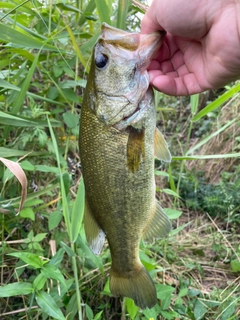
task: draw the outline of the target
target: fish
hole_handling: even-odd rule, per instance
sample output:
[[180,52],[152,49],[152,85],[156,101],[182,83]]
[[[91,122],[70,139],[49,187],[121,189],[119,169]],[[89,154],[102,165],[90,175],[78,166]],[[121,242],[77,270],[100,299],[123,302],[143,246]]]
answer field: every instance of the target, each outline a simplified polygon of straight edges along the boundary
[[87,242],[93,252],[99,256],[104,245],[106,236],[109,245],[111,256],[110,281],[110,290],[113,296],[129,297],[134,300],[136,306],[142,309],[153,307],[157,302],[156,288],[149,274],[141,262],[139,256],[139,247],[141,238],[145,241],[151,241],[157,238],[165,238],[171,230],[171,223],[155,197],[156,190],[154,174],[154,165],[155,157],[167,162],[171,162],[171,155],[167,144],[162,134],[156,127],[156,115],[153,91],[149,84],[149,78],[147,69],[154,55],[163,42],[164,34],[160,32],[144,35],[137,33],[132,33],[118,29],[103,23],[102,30],[93,50],[90,69],[81,108],[79,142],[79,147],[83,178],[85,187],[85,200],[84,225]]

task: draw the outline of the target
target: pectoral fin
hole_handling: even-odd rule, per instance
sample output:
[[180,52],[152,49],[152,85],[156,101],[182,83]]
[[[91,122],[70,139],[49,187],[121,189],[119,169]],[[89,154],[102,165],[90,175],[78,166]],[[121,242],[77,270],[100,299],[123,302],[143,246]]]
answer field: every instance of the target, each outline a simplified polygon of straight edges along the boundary
[[157,201],[156,200],[156,204],[148,223],[144,231],[143,232],[143,239],[147,241],[152,241],[156,238],[164,238],[168,235],[171,230],[171,225],[170,221],[161,207]]
[[145,145],[144,140],[145,130],[143,129],[136,129],[132,127],[131,126],[128,139],[127,148],[127,165],[130,171],[134,173],[135,172],[136,172],[141,162],[142,157],[146,156],[145,155]]
[[171,162],[171,154],[168,148],[168,146],[161,132],[156,128],[155,130],[154,139],[154,150],[156,158],[163,161],[167,162]]
[[104,233],[99,226],[96,221],[88,204],[88,202],[86,198],[85,200],[85,204],[84,221],[84,225],[86,237],[88,243],[90,248],[93,252],[94,254],[98,255],[101,253],[105,240],[105,235]]

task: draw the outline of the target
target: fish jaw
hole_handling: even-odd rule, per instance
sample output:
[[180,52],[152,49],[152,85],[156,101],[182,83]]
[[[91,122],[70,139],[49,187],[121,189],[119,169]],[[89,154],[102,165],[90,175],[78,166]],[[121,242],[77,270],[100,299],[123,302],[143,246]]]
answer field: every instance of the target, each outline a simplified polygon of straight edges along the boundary
[[[161,45],[163,40],[163,34],[159,33],[154,33],[146,35],[130,33],[111,27],[103,23],[102,33],[95,47],[92,64],[92,68],[95,68],[94,81],[94,89],[97,100],[94,109],[96,116],[108,126],[113,126],[134,113],[138,108],[139,103],[144,96],[149,86],[149,78],[147,70],[152,58]],[[103,57],[105,57],[108,61],[107,65],[103,68],[99,68],[93,65]]]
[[154,100],[153,92],[151,87],[149,87],[145,94],[132,114],[127,117],[126,117],[119,122],[114,127],[119,130],[124,130],[130,126],[134,127],[136,129],[140,129],[144,128],[147,124],[147,118],[151,109],[153,105],[153,98]]

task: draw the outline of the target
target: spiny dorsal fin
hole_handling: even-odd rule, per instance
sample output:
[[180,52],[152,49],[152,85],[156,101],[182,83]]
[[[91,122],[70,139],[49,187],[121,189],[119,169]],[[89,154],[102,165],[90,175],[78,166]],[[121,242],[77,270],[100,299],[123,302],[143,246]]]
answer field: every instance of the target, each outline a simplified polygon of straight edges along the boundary
[[164,211],[156,200],[156,204],[151,216],[145,229],[143,232],[143,238],[144,240],[152,242],[155,238],[164,238],[168,235],[171,230],[171,224],[169,219],[167,216]]
[[144,140],[145,130],[143,129],[139,130],[132,127],[131,126],[128,139],[127,148],[127,165],[130,171],[134,173],[138,169],[141,162],[141,157],[142,159],[145,155],[145,144]]
[[154,149],[155,157],[160,160],[167,162],[171,162],[171,154],[168,148],[168,146],[161,132],[156,128],[155,130],[154,139]]
[[101,253],[105,240],[105,235],[97,223],[94,217],[88,204],[88,202],[86,198],[85,200],[84,223],[84,227],[87,241],[91,250],[92,250],[94,254],[98,255]]

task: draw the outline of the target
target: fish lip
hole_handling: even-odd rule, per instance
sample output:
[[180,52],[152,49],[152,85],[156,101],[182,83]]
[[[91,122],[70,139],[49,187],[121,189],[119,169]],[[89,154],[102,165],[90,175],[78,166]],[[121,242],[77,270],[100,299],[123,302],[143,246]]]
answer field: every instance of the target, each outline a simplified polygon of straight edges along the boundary
[[139,62],[138,64],[137,62],[137,66],[140,71],[140,72],[144,72],[148,67],[150,64],[152,59],[155,55],[158,50],[161,46],[163,42],[166,32],[164,31],[160,31],[149,34],[141,34],[140,43],[138,48],[136,52],[138,54]]

